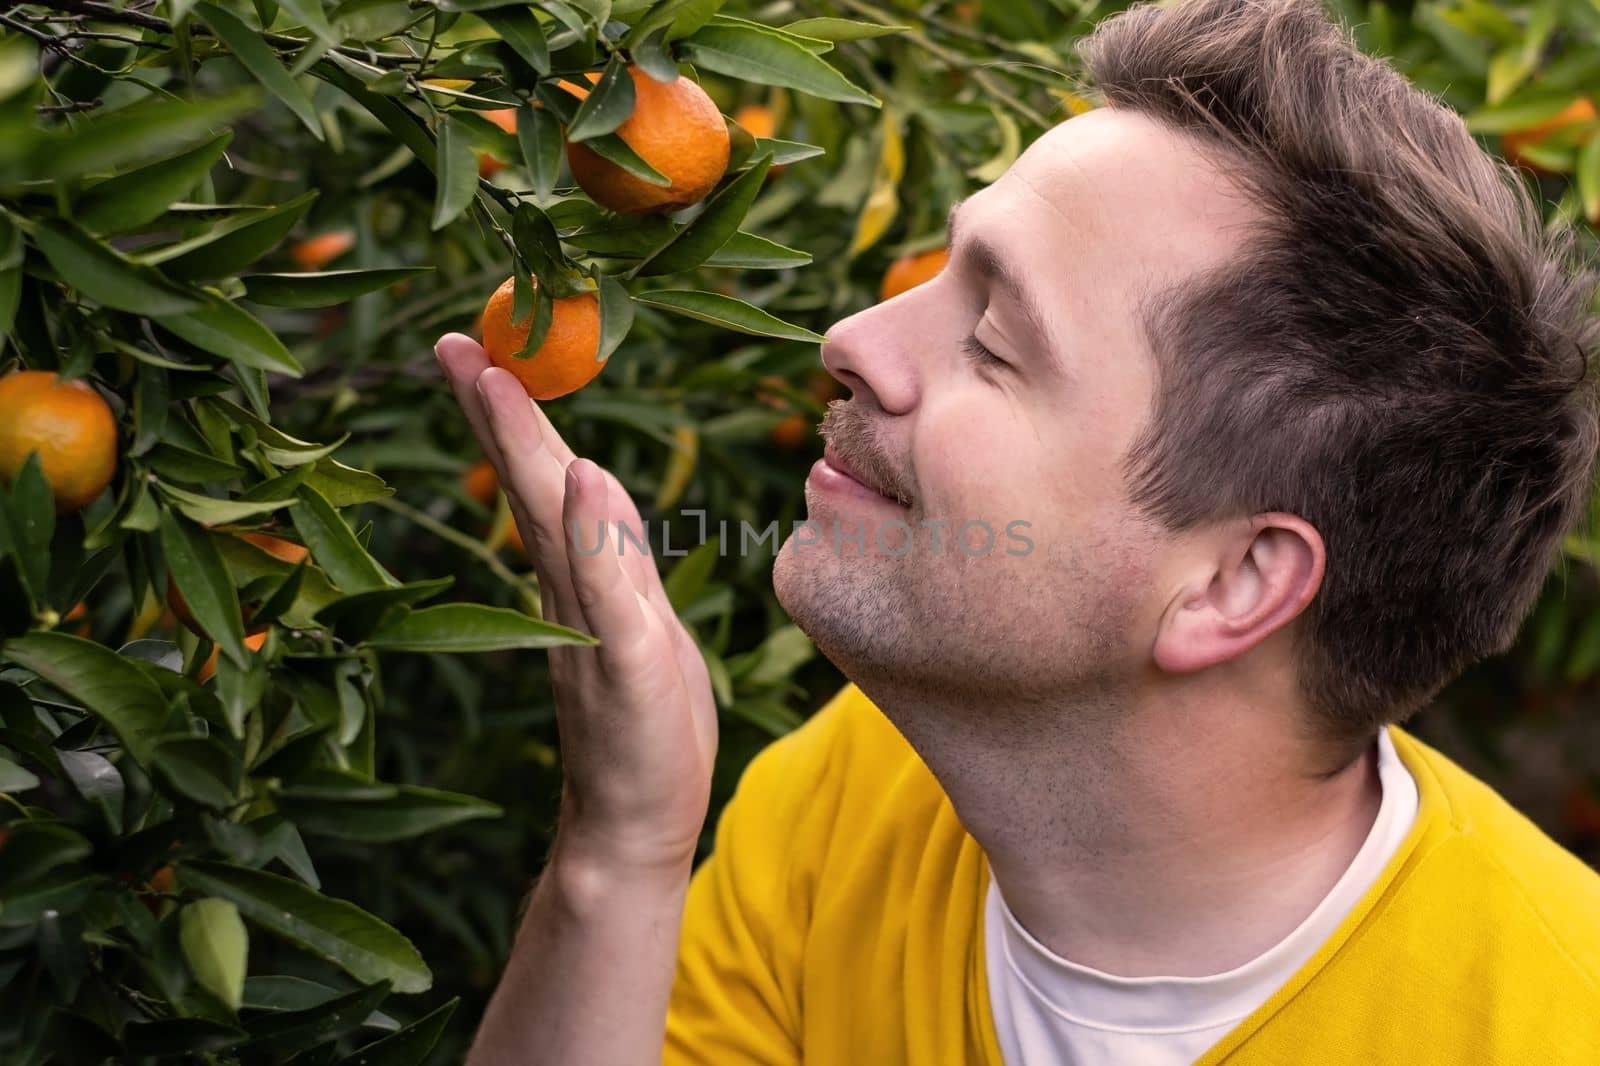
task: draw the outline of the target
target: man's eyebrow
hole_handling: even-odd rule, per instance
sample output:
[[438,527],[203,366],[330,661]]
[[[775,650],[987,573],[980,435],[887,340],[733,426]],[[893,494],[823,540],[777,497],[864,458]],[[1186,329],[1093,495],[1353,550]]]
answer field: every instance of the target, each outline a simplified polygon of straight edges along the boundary
[[1053,336],[1047,325],[1050,317],[1019,271],[999,253],[998,249],[980,235],[969,236],[962,247],[958,248],[959,230],[958,213],[966,198],[952,204],[947,217],[945,246],[953,259],[963,254],[979,277],[1000,290],[1018,307],[1052,365],[1059,367],[1059,360],[1054,349]]

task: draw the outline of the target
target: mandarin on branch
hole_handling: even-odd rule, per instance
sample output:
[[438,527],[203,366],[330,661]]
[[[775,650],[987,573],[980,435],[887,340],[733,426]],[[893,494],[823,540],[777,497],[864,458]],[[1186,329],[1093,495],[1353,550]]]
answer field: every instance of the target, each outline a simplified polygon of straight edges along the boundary
[[[640,157],[672,182],[669,186],[655,185],[636,177],[579,142],[567,141],[566,155],[574,180],[590,198],[603,207],[625,215],[676,211],[702,200],[722,178],[730,158],[730,137],[719,107],[699,85],[684,75],[669,83],[659,81],[635,66],[626,67],[635,91],[634,110],[614,132]],[[588,91],[574,88],[574,95],[586,96]],[[591,71],[591,82],[599,78]]]
[[1520,130],[1509,130],[1501,135],[1502,153],[1509,162],[1540,174],[1552,173],[1528,157],[1524,152],[1525,148],[1537,146],[1570,127],[1585,125],[1594,121],[1598,115],[1594,103],[1587,97],[1579,96],[1558,113],[1538,123]]
[[593,291],[554,299],[551,323],[541,345],[527,359],[517,356],[527,342],[532,315],[513,323],[514,277],[503,282],[490,297],[479,320],[483,347],[490,362],[515,374],[531,398],[542,401],[562,397],[586,385],[600,373],[607,360],[598,359],[600,326],[599,302]]
[[290,258],[303,271],[314,272],[323,270],[326,266],[352,249],[357,241],[354,229],[345,228],[324,232],[298,241],[290,248]]
[[9,484],[35,450],[39,453],[41,468],[50,485],[57,514],[76,512],[97,498],[110,483],[118,462],[117,423],[109,405],[88,383],[80,379],[64,383],[51,371],[19,370],[0,378],[0,479]]
[[880,300],[886,301],[933,278],[942,271],[949,259],[948,249],[938,248],[930,251],[905,255],[895,260],[885,272],[881,285]]
[[[515,135],[517,130],[516,109],[500,109],[480,112],[481,116],[507,133]],[[477,157],[480,177],[489,178],[506,167],[505,162],[486,152],[478,152]]]
[[[770,139],[776,137],[776,116],[771,108],[763,104],[749,104],[739,108],[733,115],[734,121],[754,137],[760,139]],[[780,174],[784,168],[783,164],[773,163],[769,168],[767,176],[769,180]]]

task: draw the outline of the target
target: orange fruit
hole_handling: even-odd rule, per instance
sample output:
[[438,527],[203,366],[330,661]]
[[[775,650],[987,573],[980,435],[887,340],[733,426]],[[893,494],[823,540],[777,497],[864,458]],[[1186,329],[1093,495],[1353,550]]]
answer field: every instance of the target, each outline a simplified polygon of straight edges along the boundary
[[166,593],[166,600],[167,608],[180,623],[199,636],[206,636],[205,632],[199,625],[182,594],[169,573],[167,580]]
[[295,242],[290,249],[291,260],[303,271],[310,272],[319,271],[354,247],[356,234],[353,229],[346,228],[327,232]]
[[[774,113],[769,107],[759,104],[751,104],[738,108],[733,117],[735,122],[756,138],[769,139],[776,135],[776,118]],[[785,169],[783,164],[774,164],[768,169],[768,179],[775,177]]]
[[[480,112],[481,116],[507,133],[516,135],[516,109],[509,108]],[[485,152],[481,152],[477,155],[480,176],[487,178],[503,169],[506,163]]]
[[960,22],[969,26],[976,24],[980,11],[980,6],[977,0],[961,0],[953,6],[952,11]]
[[281,560],[292,564],[297,564],[309,555],[308,549],[304,546],[273,535],[259,532],[248,532],[241,534],[242,538]]
[[[272,535],[258,532],[246,532],[239,536],[279,559],[292,565],[309,556],[309,550],[303,546]],[[208,636],[198,623],[184,597],[169,574],[167,583],[166,596],[167,607],[176,620],[199,636]],[[250,605],[244,605],[241,612],[243,621],[248,628],[254,610]]]
[[883,275],[879,300],[888,300],[935,277],[947,265],[949,254],[945,248],[939,248],[927,252],[904,255],[894,261]]
[[162,865],[152,876],[147,885],[149,891],[155,893],[168,893],[172,891],[175,885],[175,878],[173,868],[169,865]]
[[67,623],[80,622],[72,630],[77,636],[88,637],[92,632],[92,625],[87,620],[89,611],[85,602],[80,601],[62,617],[61,623],[64,627]]
[[108,486],[116,470],[118,458],[117,424],[108,403],[83,379],[60,383],[55,372],[23,370],[0,377],[0,480],[10,482],[35,450],[39,453],[42,470],[52,490],[55,511],[60,514],[78,511],[98,497]]
[[[783,450],[795,450],[816,438],[816,424],[807,414],[793,413],[779,421],[769,432],[769,439]],[[840,394],[838,382],[825,371],[814,370],[807,374],[806,392],[819,403],[825,405]],[[788,406],[782,397],[764,389],[758,389],[757,396],[765,404],[778,410]],[[770,389],[784,386],[782,377],[772,376],[762,379],[762,384]]]
[[1522,148],[1540,144],[1564,128],[1591,122],[1598,116],[1594,103],[1586,97],[1578,97],[1563,110],[1543,121],[1524,129],[1504,132],[1501,136],[1502,153],[1509,162],[1541,174],[1551,173],[1524,156]]
[[730,155],[730,141],[726,125],[718,107],[700,86],[684,75],[669,83],[660,82],[635,66],[627,67],[635,89],[635,110],[614,132],[645,161],[670,180],[670,186],[653,185],[634,176],[594,152],[582,142],[567,142],[566,155],[575,182],[598,204],[618,213],[635,214],[676,211],[702,200],[724,175]]
[[[220,655],[220,646],[214,646],[208,658],[199,672],[199,681],[203,683],[209,680],[214,676]],[[259,651],[267,638],[268,632],[264,630],[244,636],[244,645],[253,652]]]
[[586,385],[598,375],[607,361],[596,359],[599,349],[600,316],[598,298],[592,291],[555,299],[551,323],[541,346],[528,359],[517,356],[527,341],[531,317],[516,323],[512,321],[514,278],[507,278],[490,297],[479,320],[483,346],[490,362],[512,372],[521,382],[530,397],[543,401],[566,395]]
[[462,487],[469,498],[486,507],[491,506],[499,489],[497,474],[492,464],[487,460],[480,460],[468,469],[462,476]]

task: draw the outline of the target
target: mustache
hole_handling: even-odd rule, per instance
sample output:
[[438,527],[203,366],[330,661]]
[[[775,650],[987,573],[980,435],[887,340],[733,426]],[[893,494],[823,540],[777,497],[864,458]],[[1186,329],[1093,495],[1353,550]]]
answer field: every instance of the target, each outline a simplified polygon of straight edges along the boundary
[[915,497],[913,479],[901,475],[895,465],[877,446],[870,421],[857,406],[843,399],[829,401],[824,417],[818,427],[818,435],[838,453],[843,462],[847,463],[886,495],[895,498],[903,505],[909,505]]

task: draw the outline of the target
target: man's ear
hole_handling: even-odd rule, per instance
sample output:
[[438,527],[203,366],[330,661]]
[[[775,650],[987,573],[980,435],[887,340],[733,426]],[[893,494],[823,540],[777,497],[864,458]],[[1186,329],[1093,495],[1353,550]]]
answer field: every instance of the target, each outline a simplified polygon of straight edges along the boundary
[[1319,533],[1308,523],[1293,514],[1273,512],[1255,515],[1240,532],[1221,541],[1210,556],[1198,558],[1190,579],[1173,597],[1162,618],[1153,652],[1158,667],[1175,674],[1198,670],[1241,656],[1302,613],[1320,587],[1325,566],[1325,547]]

